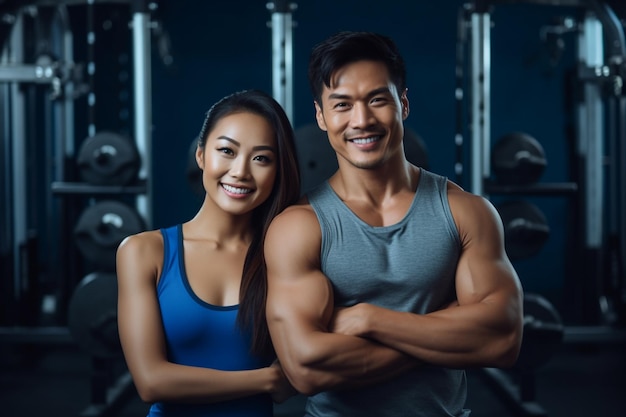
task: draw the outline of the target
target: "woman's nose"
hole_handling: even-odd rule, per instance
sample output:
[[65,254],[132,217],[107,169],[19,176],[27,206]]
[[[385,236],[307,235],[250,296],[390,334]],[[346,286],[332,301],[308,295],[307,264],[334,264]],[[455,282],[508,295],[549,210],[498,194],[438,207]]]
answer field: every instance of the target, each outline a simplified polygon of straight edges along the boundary
[[230,175],[236,178],[245,179],[249,178],[250,174],[249,164],[247,159],[242,157],[237,157],[233,162],[232,166],[231,164]]

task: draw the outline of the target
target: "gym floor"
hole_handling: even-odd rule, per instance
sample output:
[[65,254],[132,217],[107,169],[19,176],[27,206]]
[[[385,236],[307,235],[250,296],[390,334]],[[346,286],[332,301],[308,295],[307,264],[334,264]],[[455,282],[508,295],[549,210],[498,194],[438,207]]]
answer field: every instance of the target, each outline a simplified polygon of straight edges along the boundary
[[[527,401],[523,410],[518,407],[520,403],[508,399],[510,395],[503,394],[502,389],[513,389],[514,396],[519,394],[518,384],[493,384],[494,378],[483,370],[468,371],[469,391],[468,405],[473,411],[471,416],[482,417],[535,416],[562,417],[578,417],[622,415],[626,409],[626,346],[621,343],[564,344],[552,356],[546,364],[537,369],[534,375],[534,401]],[[0,401],[3,417],[30,417],[46,415],[69,417],[101,416],[106,408],[109,416],[122,417],[138,417],[145,416],[148,406],[139,399],[131,383],[119,384],[124,379],[123,363],[117,363],[121,370],[115,379],[118,383],[109,385],[109,398],[117,398],[117,407],[103,408],[92,404],[93,366],[91,358],[79,348],[72,345],[31,346],[0,345]],[[303,397],[296,397],[276,407],[276,417],[294,417],[302,415]],[[517,381],[517,376],[510,373],[497,373],[508,381]],[[123,384],[125,389],[116,389]]]

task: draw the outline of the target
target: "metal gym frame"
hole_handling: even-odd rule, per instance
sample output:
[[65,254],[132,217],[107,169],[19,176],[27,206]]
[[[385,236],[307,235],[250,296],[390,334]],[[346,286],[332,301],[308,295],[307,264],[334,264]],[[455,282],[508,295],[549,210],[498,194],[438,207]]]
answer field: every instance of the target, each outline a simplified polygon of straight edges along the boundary
[[[0,197],[7,202],[1,220],[3,227],[0,244],[3,263],[2,272],[11,276],[7,309],[12,309],[7,326],[0,327],[0,343],[27,344],[74,344],[68,328],[57,323],[46,325],[24,320],[21,304],[27,301],[31,287],[38,279],[36,236],[32,237],[32,230],[43,223],[52,272],[61,275],[73,268],[63,264],[62,247],[71,243],[70,223],[64,220],[69,206],[60,201],[63,195],[74,194],[90,195],[128,193],[135,195],[136,208],[149,228],[152,223],[151,147],[152,138],[150,12],[148,2],[137,0],[115,1],[79,0],[34,0],[18,5],[10,1],[0,7],[1,22],[0,27],[0,128],[2,175]],[[116,3],[129,5],[132,16],[132,36],[134,99],[134,137],[141,159],[138,186],[99,186],[65,181],[68,161],[76,158],[74,125],[75,107],[74,100],[84,92],[78,91],[82,77],[74,60],[73,35],[66,6],[85,5],[89,8],[98,3]],[[127,372],[113,382],[106,374],[108,363],[94,357],[93,366],[91,404],[83,411],[82,416],[104,415],[120,404],[133,389],[132,380]],[[37,16],[38,8],[55,11],[50,23],[52,38],[46,40],[53,54],[39,57],[35,63],[26,63],[26,17]],[[46,153],[43,181],[47,184],[45,192],[33,192],[33,184],[42,178],[33,178],[32,165],[37,153]],[[35,84],[49,86],[49,100],[40,100],[26,88]],[[34,128],[43,123],[43,138],[32,140]],[[45,209],[46,221],[37,222],[41,209]],[[88,62],[86,71],[92,75],[94,62]],[[93,43],[94,33],[88,33],[87,43]],[[87,101],[91,107],[95,99],[90,97]],[[42,306],[47,302],[56,303],[43,297]],[[89,126],[91,134],[96,127]]]
[[[626,195],[623,191],[626,186],[626,48],[623,28],[608,5],[596,0],[503,0],[497,1],[479,0],[465,4],[460,10],[458,18],[456,83],[457,117],[455,141],[457,149],[455,171],[458,181],[462,182],[466,173],[463,163],[464,101],[468,95],[470,133],[468,178],[470,192],[487,197],[491,194],[507,194],[552,195],[579,194],[582,225],[580,229],[586,276],[598,278],[607,272],[603,266],[608,233],[617,239],[616,263],[622,265],[617,278],[626,287],[623,267],[626,263]],[[494,6],[518,3],[580,8],[584,16],[578,27],[577,50],[578,65],[576,77],[582,85],[580,100],[576,105],[576,156],[580,165],[578,182],[532,184],[527,186],[502,186],[490,181],[491,121],[490,114],[491,38],[492,10]],[[484,370],[484,375],[520,416],[546,416],[545,410],[535,402],[533,376],[522,376],[520,384],[515,384],[506,373],[490,368]],[[624,331],[599,321],[598,325],[564,326],[564,343],[609,343],[626,341]],[[465,49],[469,54],[469,94],[464,94]],[[595,288],[598,295],[597,308],[602,314],[606,303],[599,289]],[[608,168],[603,167],[608,159]]]
[[[583,84],[582,97],[576,108],[576,155],[581,161],[581,180],[577,183],[536,184],[515,189],[490,183],[491,168],[489,155],[491,146],[490,127],[490,71],[491,67],[490,46],[491,8],[496,4],[525,3],[516,1],[479,1],[464,7],[469,19],[470,37],[470,124],[471,128],[470,153],[470,189],[473,193],[485,196],[509,192],[548,195],[576,192],[582,192],[584,247],[589,250],[592,263],[599,264],[594,258],[606,242],[606,229],[617,235],[621,243],[619,252],[622,265],[626,263],[626,204],[622,190],[626,183],[626,86],[622,86],[626,78],[626,47],[623,31],[609,7],[594,0],[529,0],[528,3],[580,7],[586,12],[580,26],[578,36],[578,59],[577,78]],[[586,328],[573,328],[566,337],[576,338],[585,336]],[[605,154],[609,156],[610,168],[607,175],[604,169]],[[462,160],[458,160],[457,173],[463,173]],[[594,337],[597,329],[589,329],[589,337]],[[603,270],[597,269],[591,273],[599,274]],[[462,143],[462,138],[457,138],[457,145]],[[606,183],[610,187],[606,196]],[[608,107],[610,117],[606,117]]]
[[[56,146],[53,174],[49,182],[52,193],[84,193],[89,194],[127,192],[140,194],[137,198],[137,210],[150,226],[152,222],[152,194],[149,180],[152,124],[151,113],[150,19],[147,4],[142,1],[103,1],[99,3],[130,3],[133,18],[132,31],[133,38],[135,138],[142,160],[139,179],[146,182],[144,187],[91,186],[79,183],[64,183],[65,158],[74,158],[74,91],[75,85],[72,73],[74,66],[72,42],[73,37],[65,11],[65,5],[95,4],[93,0],[82,1],[34,2],[15,11],[9,46],[0,57],[0,97],[2,101],[2,127],[1,133],[4,159],[4,169],[7,176],[3,190],[11,204],[10,212],[4,214],[13,220],[6,223],[12,226],[12,230],[3,232],[11,237],[14,268],[13,275],[15,297],[19,299],[19,290],[25,286],[20,279],[26,274],[21,268],[27,267],[20,255],[28,240],[29,221],[27,215],[34,202],[28,200],[29,178],[26,134],[29,124],[36,122],[28,119],[26,109],[28,98],[19,87],[27,83],[49,84],[53,94],[58,94],[62,99],[51,102],[51,114],[44,115],[54,129],[49,129],[45,142]],[[58,4],[61,18],[58,23],[59,49],[62,53],[60,61],[44,61],[33,64],[23,63],[24,56],[22,19],[29,7],[40,5]],[[16,328],[11,331],[1,330],[2,340],[10,333],[23,336],[23,341],[37,341],[39,329],[27,328]],[[53,336],[56,332],[47,329],[42,334]]]
[[293,30],[294,24],[291,13],[297,9],[297,4],[283,0],[279,0],[267,3],[266,7],[270,11],[272,20],[267,23],[272,32],[272,80],[273,96],[282,106],[292,124],[294,123],[293,108]]

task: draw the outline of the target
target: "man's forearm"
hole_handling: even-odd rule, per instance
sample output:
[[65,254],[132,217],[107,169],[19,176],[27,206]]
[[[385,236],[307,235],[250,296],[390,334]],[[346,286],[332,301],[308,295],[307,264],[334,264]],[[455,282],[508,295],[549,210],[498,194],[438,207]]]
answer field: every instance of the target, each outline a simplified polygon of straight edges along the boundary
[[324,390],[335,389],[348,389],[369,385],[390,379],[419,365],[419,361],[401,352],[373,341],[357,337],[330,333],[318,335],[309,340],[307,354],[288,364],[282,363],[288,375],[297,389],[308,395]]

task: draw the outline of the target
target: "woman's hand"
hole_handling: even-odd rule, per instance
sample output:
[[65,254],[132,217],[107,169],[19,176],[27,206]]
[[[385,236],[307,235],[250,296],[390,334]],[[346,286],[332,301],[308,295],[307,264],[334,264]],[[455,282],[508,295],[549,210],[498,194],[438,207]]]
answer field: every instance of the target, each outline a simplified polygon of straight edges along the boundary
[[293,387],[285,375],[279,362],[276,359],[269,368],[274,371],[275,379],[270,390],[270,394],[274,402],[279,404],[285,401],[298,393]]

